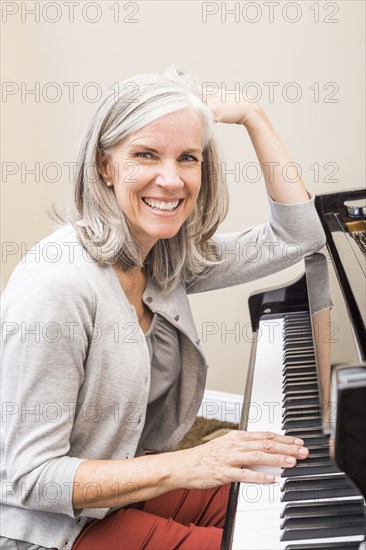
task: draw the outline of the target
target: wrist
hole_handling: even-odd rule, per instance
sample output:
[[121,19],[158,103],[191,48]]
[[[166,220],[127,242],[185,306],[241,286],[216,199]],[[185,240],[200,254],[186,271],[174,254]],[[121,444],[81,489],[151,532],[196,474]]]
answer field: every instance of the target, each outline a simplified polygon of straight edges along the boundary
[[262,123],[267,118],[264,111],[260,104],[256,103],[252,103],[252,107],[248,110],[242,118],[239,123],[245,126],[247,130],[253,128]]
[[183,472],[182,464],[179,458],[181,451],[175,451],[173,452],[167,452],[156,455],[157,462],[156,463],[156,472],[159,486],[163,487],[168,492],[183,487],[182,470]]

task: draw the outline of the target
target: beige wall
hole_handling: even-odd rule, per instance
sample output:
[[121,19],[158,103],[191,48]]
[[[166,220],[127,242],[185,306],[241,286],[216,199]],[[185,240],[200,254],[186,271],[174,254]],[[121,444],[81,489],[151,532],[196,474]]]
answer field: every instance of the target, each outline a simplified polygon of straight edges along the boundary
[[[365,3],[347,0],[334,2],[154,2],[56,2],[39,2],[15,2],[2,2],[2,77],[3,81],[2,124],[2,241],[7,253],[1,260],[3,286],[25,250],[47,234],[51,227],[46,211],[52,201],[62,206],[71,205],[72,185],[66,163],[74,161],[79,137],[96,105],[93,94],[106,91],[111,84],[135,73],[161,70],[174,62],[193,73],[203,82],[224,83],[227,88],[262,94],[261,102],[294,159],[301,165],[306,183],[316,194],[364,186],[364,75]],[[250,350],[249,337],[223,334],[238,322],[241,330],[249,322],[248,295],[259,288],[286,283],[300,273],[303,266],[299,265],[275,276],[250,284],[193,297],[191,301],[199,332],[210,323],[218,323],[218,334],[208,337],[204,346],[210,366],[208,388],[241,393]],[[220,230],[232,231],[265,221],[268,212],[263,180],[253,183],[254,171],[236,181],[235,175],[228,175],[231,198],[230,214]],[[218,125],[216,131],[228,170],[238,161],[240,172],[256,159],[244,128]],[[39,182],[33,174],[25,173],[39,162]],[[39,97],[25,93],[39,86]],[[225,7],[238,10],[232,15],[225,13]],[[37,19],[29,13],[36,8]],[[55,91],[61,96],[54,103]],[[269,97],[272,82],[274,97]],[[314,173],[318,165],[319,177]]]

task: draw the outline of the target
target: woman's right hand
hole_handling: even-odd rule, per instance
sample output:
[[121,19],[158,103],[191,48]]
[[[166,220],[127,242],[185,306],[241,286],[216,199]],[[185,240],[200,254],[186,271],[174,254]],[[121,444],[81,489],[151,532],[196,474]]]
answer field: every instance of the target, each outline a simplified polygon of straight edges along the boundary
[[234,430],[225,435],[193,448],[172,453],[172,458],[174,469],[174,476],[178,476],[178,486],[186,488],[201,488],[205,485],[218,486],[229,482],[270,483],[275,480],[274,475],[261,471],[256,471],[252,468],[259,466],[286,468],[293,467],[299,459],[306,458],[309,453],[302,440],[292,437],[284,436],[270,432],[248,432],[241,430]]

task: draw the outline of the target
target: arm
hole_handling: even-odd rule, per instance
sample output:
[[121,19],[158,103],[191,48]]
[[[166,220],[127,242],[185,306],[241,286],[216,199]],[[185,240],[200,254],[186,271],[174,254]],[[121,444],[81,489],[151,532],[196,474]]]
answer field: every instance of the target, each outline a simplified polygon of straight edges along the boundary
[[187,285],[187,293],[193,293],[224,288],[248,282],[273,274],[298,262],[303,258],[320,250],[325,245],[325,234],[314,205],[314,195],[308,193],[302,180],[287,167],[291,160],[263,110],[258,104],[245,101],[238,103],[233,101],[221,102],[219,93],[208,98],[208,104],[212,111],[216,122],[241,125],[246,128],[254,147],[263,172],[268,195],[270,211],[268,223],[255,226],[236,233],[214,235],[212,241],[216,244],[221,263],[211,267],[204,273],[204,277],[198,279]]
[[268,194],[273,200],[285,204],[299,203],[308,200],[309,197],[303,182],[298,176],[296,168],[287,164],[292,162],[290,157],[275,131],[267,115],[259,104],[247,101],[237,103],[233,101],[221,102],[219,93],[214,96],[210,97],[207,103],[211,109],[217,122],[239,124],[246,128],[253,145],[263,173]]
[[[268,432],[247,432],[238,430],[231,432],[208,443],[186,450],[140,457],[125,461],[112,460],[108,461],[95,460],[82,462],[76,473],[73,496],[73,507],[78,508],[113,507],[147,500],[178,488],[203,489],[235,481],[251,483],[270,483],[274,481],[274,476],[251,469],[257,466],[284,467],[293,467],[297,460],[308,457],[308,450],[303,447],[303,441],[292,437],[282,436]],[[91,483],[98,488],[92,496],[87,489]]]
[[90,297],[87,283],[76,269],[64,271],[58,263],[38,264],[27,257],[25,263],[19,264],[9,282],[2,299],[3,336],[2,341],[2,425],[3,465],[7,474],[6,488],[8,492],[6,502],[12,505],[35,510],[63,513],[74,517],[71,501],[72,485],[75,473],[82,459],[70,455],[70,442],[79,390],[84,380],[84,363],[91,331],[87,327],[93,321],[90,312]]
[[325,235],[314,205],[314,195],[308,200],[302,203],[290,204],[284,204],[273,201],[269,196],[270,215],[267,223],[255,226],[236,233],[220,234],[214,235],[212,242],[216,244],[217,249],[221,262],[207,269],[202,277],[195,280],[186,287],[188,294],[220,289],[253,281],[285,269],[319,251],[326,243]]
[[[289,156],[264,111],[260,109],[254,112],[245,125],[252,142],[262,169],[268,194],[274,200],[283,204],[288,204],[299,203],[308,200],[309,196],[302,180],[298,175],[296,168],[288,164],[292,162]],[[286,178],[283,176],[287,174]]]

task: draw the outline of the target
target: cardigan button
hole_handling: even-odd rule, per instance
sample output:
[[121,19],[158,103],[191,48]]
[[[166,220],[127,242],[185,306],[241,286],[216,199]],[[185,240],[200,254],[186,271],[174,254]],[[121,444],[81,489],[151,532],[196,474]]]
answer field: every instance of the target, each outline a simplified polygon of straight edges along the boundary
[[150,303],[154,300],[153,299],[151,296],[148,296],[146,299],[147,302]]
[[179,321],[180,317],[180,315],[176,315],[174,318],[175,321]]
[[200,339],[198,339],[194,342],[198,345],[200,344]]

